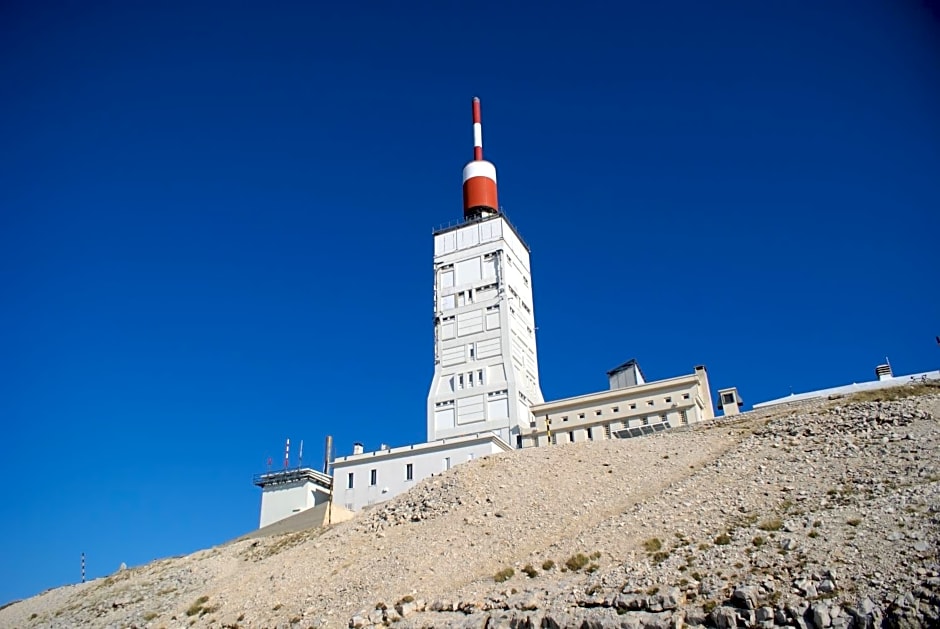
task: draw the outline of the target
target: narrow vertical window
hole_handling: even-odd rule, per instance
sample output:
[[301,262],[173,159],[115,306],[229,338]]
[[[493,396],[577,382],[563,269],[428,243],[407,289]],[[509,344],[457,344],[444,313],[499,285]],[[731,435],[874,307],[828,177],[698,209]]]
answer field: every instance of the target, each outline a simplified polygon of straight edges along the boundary
[[349,489],[353,489],[354,487],[354,473],[348,473],[347,482],[347,488]]
[[409,481],[413,480],[413,465],[412,463],[408,463],[407,465],[406,463],[406,480]]
[[370,485],[373,486],[377,485],[377,470],[373,468],[370,472]]
[[450,469],[451,467],[451,458],[449,457],[445,457],[444,462],[444,469],[445,471]]

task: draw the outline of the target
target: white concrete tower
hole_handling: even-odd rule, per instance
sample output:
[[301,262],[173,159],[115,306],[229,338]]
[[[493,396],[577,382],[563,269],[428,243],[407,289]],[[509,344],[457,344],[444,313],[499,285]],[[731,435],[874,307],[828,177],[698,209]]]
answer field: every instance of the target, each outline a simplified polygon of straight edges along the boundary
[[463,169],[464,222],[434,233],[434,330],[435,372],[428,399],[428,441],[488,431],[494,431],[509,444],[519,445],[520,426],[528,428],[531,417],[529,405],[543,402],[539,381],[532,291],[528,248],[515,229],[500,212],[497,201],[495,165],[483,159],[480,100],[473,98],[474,158]]

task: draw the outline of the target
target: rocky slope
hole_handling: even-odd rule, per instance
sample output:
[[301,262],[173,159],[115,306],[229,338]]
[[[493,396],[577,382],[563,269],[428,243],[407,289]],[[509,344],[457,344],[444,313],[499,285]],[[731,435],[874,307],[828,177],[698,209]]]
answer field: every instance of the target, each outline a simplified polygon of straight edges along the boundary
[[791,626],[803,629],[940,626],[940,388],[922,385],[878,393],[882,400],[856,398],[823,401],[718,420],[695,429],[630,440],[571,444],[506,453],[464,464],[420,484],[413,491],[335,527],[230,543],[185,557],[159,561],[84,584],[58,588],[0,610],[0,627],[364,627],[374,625],[406,627],[624,627],[677,628],[684,624],[725,628]]

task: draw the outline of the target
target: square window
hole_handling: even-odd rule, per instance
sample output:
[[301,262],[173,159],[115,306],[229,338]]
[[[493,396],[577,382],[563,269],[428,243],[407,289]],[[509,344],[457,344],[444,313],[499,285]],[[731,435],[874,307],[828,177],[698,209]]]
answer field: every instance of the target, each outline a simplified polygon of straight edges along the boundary
[[647,405],[650,406],[654,406],[654,402],[653,400],[649,400],[648,402],[647,400]]
[[567,422],[568,420],[568,416],[563,416],[562,419],[563,422]]
[[600,416],[602,415],[602,411],[600,410],[596,410],[595,413],[596,416]]
[[664,402],[668,404],[672,402],[672,398],[670,397],[666,397],[664,400]]
[[690,394],[686,393],[682,395],[682,399],[685,400],[691,399],[690,398]]
[[579,419],[583,419],[585,418],[585,414],[581,413],[578,416]]
[[636,409],[636,405],[637,404],[633,403],[629,405],[631,410],[635,410]]
[[619,413],[619,407],[614,407],[611,409],[613,413]]

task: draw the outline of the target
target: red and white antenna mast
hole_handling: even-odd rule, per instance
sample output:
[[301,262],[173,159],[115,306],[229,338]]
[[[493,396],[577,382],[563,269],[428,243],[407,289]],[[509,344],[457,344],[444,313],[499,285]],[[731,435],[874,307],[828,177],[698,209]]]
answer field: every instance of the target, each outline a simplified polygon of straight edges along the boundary
[[290,441],[288,437],[286,440],[285,450],[284,465],[284,469],[288,469],[289,465],[289,453]]
[[480,99],[474,96],[472,103],[473,128],[474,140],[474,158],[463,168],[463,184],[464,218],[468,219],[477,216],[498,212],[496,169],[492,163],[483,159],[481,110]]

